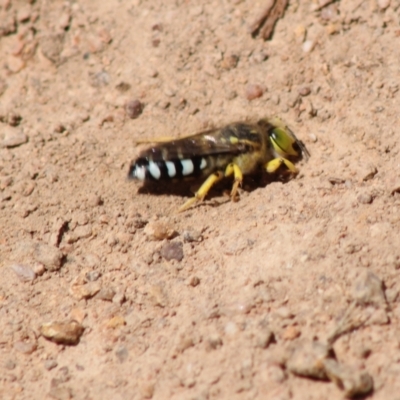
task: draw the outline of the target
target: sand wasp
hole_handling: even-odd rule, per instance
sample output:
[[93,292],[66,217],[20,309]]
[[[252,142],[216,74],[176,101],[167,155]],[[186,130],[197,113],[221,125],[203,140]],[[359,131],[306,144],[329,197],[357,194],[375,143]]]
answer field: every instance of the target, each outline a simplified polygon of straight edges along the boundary
[[277,118],[271,119],[264,118],[255,123],[239,122],[232,123],[220,128],[201,132],[195,135],[167,141],[154,141],[155,145],[141,152],[138,157],[131,163],[128,178],[144,181],[155,180],[169,180],[203,176],[207,178],[192,198],[187,201],[178,209],[183,212],[197,202],[203,200],[213,185],[225,177],[233,176],[234,182],[230,195],[233,201],[237,199],[238,189],[242,183],[244,175],[252,174],[264,168],[270,174],[285,170],[292,174],[298,174],[298,169],[292,164],[303,157],[308,158],[309,154],[304,144],[298,140],[292,131]]

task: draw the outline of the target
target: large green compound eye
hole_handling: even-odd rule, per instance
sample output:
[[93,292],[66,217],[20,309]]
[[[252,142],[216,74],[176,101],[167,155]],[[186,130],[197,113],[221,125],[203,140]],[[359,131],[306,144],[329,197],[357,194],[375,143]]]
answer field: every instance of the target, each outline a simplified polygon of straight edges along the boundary
[[275,127],[270,134],[270,139],[275,151],[280,155],[284,157],[288,155],[297,157],[300,156],[301,151],[297,143],[284,129]]

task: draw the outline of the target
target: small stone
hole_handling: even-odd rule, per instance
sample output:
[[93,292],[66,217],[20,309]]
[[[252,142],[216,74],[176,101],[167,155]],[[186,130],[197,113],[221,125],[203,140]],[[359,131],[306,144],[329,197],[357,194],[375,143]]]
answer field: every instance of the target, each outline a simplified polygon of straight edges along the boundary
[[46,323],[41,326],[40,329],[41,334],[47,339],[58,344],[73,345],[78,344],[81,337],[84,331],[84,327],[77,322],[76,321],[64,322],[53,321],[53,322]]
[[329,357],[331,351],[330,347],[323,343],[315,341],[306,341],[304,340],[299,343],[286,363],[287,369],[296,375],[319,379],[326,379],[327,377],[323,362],[325,360]]
[[122,291],[117,291],[115,295],[113,297],[112,302],[115,304],[122,305],[125,301],[126,300],[125,293]]
[[148,293],[150,299],[155,306],[165,307],[167,304],[167,300],[166,295],[162,286],[160,285],[151,285],[148,289],[147,293]]
[[302,48],[303,52],[308,53],[309,53],[313,50],[315,46],[315,42],[311,40],[308,40],[303,43]]
[[83,320],[86,318],[87,314],[82,308],[73,308],[70,313],[70,320],[78,322],[80,324],[82,324]]
[[377,0],[377,3],[380,9],[383,10],[387,9],[390,5],[391,0]]
[[298,327],[297,327],[293,325],[286,328],[282,335],[282,339],[287,340],[293,340],[297,338],[301,335],[301,332]]
[[360,204],[371,204],[373,201],[373,196],[371,194],[365,193],[361,193],[363,194],[358,195],[357,200]]
[[14,55],[9,55],[7,58],[6,65],[9,71],[13,72],[11,73],[16,73],[21,71],[25,66],[25,64],[24,60],[19,57],[13,56]]
[[246,88],[245,96],[249,101],[253,100],[262,96],[264,91],[263,90],[261,86],[257,84],[248,84]]
[[117,358],[121,363],[125,362],[128,358],[129,357],[129,353],[126,347],[122,345],[118,347],[115,352]]
[[347,398],[352,398],[366,395],[372,391],[373,387],[373,378],[367,373],[362,371],[358,371],[349,367],[339,363],[332,358],[323,361],[323,364],[329,379],[335,383],[340,389],[344,390],[344,393]]
[[274,338],[274,334],[269,330],[267,330],[260,333],[256,336],[255,345],[258,348],[265,349],[273,342]]
[[131,85],[129,83],[125,82],[121,82],[116,85],[116,88],[119,92],[124,93],[128,91],[131,87]]
[[31,17],[32,9],[30,4],[26,4],[24,5],[18,9],[17,18],[18,21],[21,22],[27,22]]
[[60,61],[60,55],[63,49],[65,34],[63,33],[49,33],[42,36],[39,40],[40,47],[43,55],[49,60],[54,63],[58,64]]
[[165,259],[168,261],[173,260],[181,261],[184,257],[183,248],[183,244],[180,242],[170,242],[172,243],[167,243],[163,245],[160,251],[160,255]]
[[12,112],[9,112],[7,116],[7,122],[10,126],[14,127],[18,126],[21,122],[22,120],[22,116],[16,113]]
[[46,270],[43,264],[41,263],[35,262],[32,267],[32,269],[37,276],[42,276]]
[[146,399],[149,399],[153,397],[155,388],[155,384],[151,382],[144,382],[139,385],[139,391],[141,396]]
[[152,240],[159,240],[170,239],[176,236],[176,232],[173,228],[171,224],[166,221],[150,221],[146,226],[144,230],[144,233]]
[[101,273],[97,271],[90,271],[85,274],[85,278],[90,282],[94,282],[98,280],[101,276]]
[[123,326],[126,325],[126,319],[121,316],[114,316],[106,322],[106,327],[110,329],[115,329]]
[[26,265],[16,264],[11,266],[11,269],[16,273],[18,277],[21,281],[26,282],[33,281],[36,277],[36,275],[32,268]]
[[308,87],[303,87],[299,89],[299,94],[304,97],[309,95],[311,93],[311,89]]
[[69,28],[71,19],[71,15],[70,12],[66,11],[67,12],[63,12],[59,18],[57,24],[59,28],[63,30],[67,30]]
[[222,338],[217,334],[213,334],[215,335],[211,335],[206,341],[206,350],[211,351],[209,350],[214,350],[222,346],[223,344]]
[[58,364],[55,360],[51,359],[47,360],[45,360],[44,364],[44,368],[49,371],[57,367],[58,365]]
[[16,368],[16,363],[12,360],[8,360],[4,363],[4,367],[9,370],[12,370]]
[[115,292],[113,289],[109,288],[103,288],[96,294],[95,298],[98,299],[105,301],[113,301],[114,295],[115,297]]
[[63,253],[57,248],[43,243],[39,243],[35,245],[34,257],[39,263],[43,264],[47,271],[56,271],[60,269],[62,265],[63,257]]
[[187,230],[183,232],[183,238],[185,242],[201,242],[202,240],[202,236],[201,232],[194,230]]
[[367,181],[373,179],[374,177],[378,172],[377,168],[373,165],[368,165],[365,167],[366,171],[363,171],[364,175],[362,179],[363,181]]
[[33,353],[37,348],[37,343],[35,342],[30,342],[18,341],[14,343],[14,349],[21,353],[26,354],[28,355]]
[[128,101],[125,106],[125,111],[129,118],[134,119],[138,118],[142,113],[143,111],[143,104],[138,100],[131,100],[133,101]]
[[200,283],[200,279],[196,276],[194,276],[189,279],[189,285],[193,287],[195,287],[199,285]]
[[73,284],[70,289],[70,292],[73,297],[79,300],[84,299],[89,299],[93,297],[100,291],[101,287],[99,283],[97,282],[91,282],[81,285]]
[[70,388],[61,386],[52,386],[48,394],[50,397],[55,399],[56,400],[69,400],[73,398],[72,395],[72,391]]
[[102,200],[101,196],[94,194],[90,194],[88,197],[87,202],[88,200],[88,205],[94,207],[99,206],[103,204],[103,200]]
[[236,55],[232,54],[228,55],[225,55],[222,61],[221,62],[221,67],[228,70],[235,68],[237,66],[239,59],[240,58]]
[[11,148],[19,146],[26,143],[28,141],[28,137],[20,131],[15,129],[16,128],[8,127],[4,127],[3,130],[4,135],[4,139],[0,142],[0,147],[7,148]]
[[173,357],[176,357],[177,355],[182,353],[189,348],[193,347],[195,343],[194,342],[192,335],[189,333],[183,332],[185,333],[180,333],[176,338],[175,346],[173,354]]
[[[17,25],[14,14],[10,12],[8,16],[5,16],[3,13],[0,19],[0,37],[9,35],[15,33],[17,30]],[[8,3],[3,3],[6,4]]]
[[108,72],[104,71],[100,71],[98,72],[89,74],[89,84],[94,87],[97,88],[103,87],[107,86],[110,82],[110,76]]
[[381,280],[372,272],[367,269],[362,269],[355,281],[352,290],[352,296],[359,304],[381,306],[386,307],[386,298],[383,289],[383,285]]

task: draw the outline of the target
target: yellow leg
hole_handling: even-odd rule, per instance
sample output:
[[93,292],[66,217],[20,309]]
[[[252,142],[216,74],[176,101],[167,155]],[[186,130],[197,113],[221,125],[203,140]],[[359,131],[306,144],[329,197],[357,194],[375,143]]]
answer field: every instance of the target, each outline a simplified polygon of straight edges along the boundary
[[293,173],[296,174],[298,173],[298,169],[296,168],[292,162],[284,158],[275,158],[267,163],[265,167],[268,173],[273,173],[277,171],[282,165],[285,165],[288,170]]
[[202,201],[205,197],[213,185],[224,177],[223,173],[219,171],[217,171],[209,176],[206,181],[202,184],[198,191],[196,192],[194,197],[190,199],[181,206],[178,211],[179,212],[185,211],[198,201]]
[[232,200],[235,201],[237,198],[237,194],[238,188],[241,184],[243,180],[243,175],[239,167],[235,164],[231,163],[227,167],[225,171],[225,177],[227,177],[233,174],[234,176],[234,183],[230,195]]

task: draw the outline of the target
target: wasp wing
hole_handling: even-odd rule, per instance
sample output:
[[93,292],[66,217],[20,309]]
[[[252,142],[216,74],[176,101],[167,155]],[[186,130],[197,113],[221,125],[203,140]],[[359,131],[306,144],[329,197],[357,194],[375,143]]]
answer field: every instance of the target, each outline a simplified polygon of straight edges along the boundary
[[154,161],[193,158],[191,157],[223,154],[230,154],[234,155],[249,151],[249,146],[255,148],[260,146],[260,141],[258,133],[253,125],[241,123],[234,123],[219,129],[214,129],[206,131],[190,136],[157,144],[141,152],[139,157],[144,158],[149,158]]

